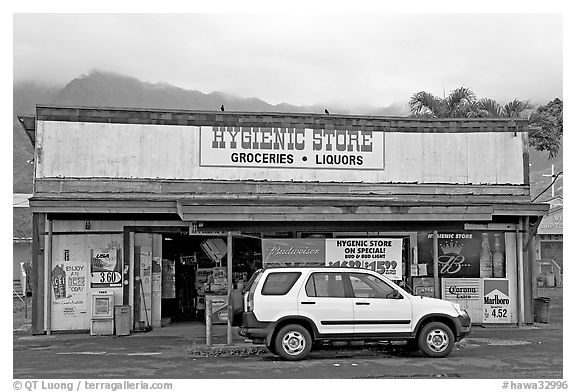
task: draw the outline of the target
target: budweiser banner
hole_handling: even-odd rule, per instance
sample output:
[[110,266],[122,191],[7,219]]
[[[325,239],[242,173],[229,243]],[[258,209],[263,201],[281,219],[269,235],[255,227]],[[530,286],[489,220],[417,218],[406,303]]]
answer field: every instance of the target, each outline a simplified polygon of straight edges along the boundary
[[510,283],[508,279],[483,279],[483,323],[512,323],[512,307],[510,295]]
[[378,132],[341,129],[279,128],[237,127],[216,127],[202,126],[200,134],[200,166],[251,168],[255,167],[276,168],[345,169],[380,170],[384,168],[384,132]]
[[262,259],[264,268],[277,267],[319,266],[323,266],[325,262],[325,239],[262,239]]

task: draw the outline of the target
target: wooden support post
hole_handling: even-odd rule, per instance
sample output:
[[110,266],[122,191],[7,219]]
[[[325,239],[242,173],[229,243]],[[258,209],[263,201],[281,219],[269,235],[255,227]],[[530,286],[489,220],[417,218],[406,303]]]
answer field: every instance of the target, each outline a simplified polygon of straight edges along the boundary
[[[232,243],[232,232],[229,231],[227,235],[227,275],[228,299],[229,302],[230,298],[230,294],[232,290],[233,279],[232,278],[232,250],[233,252]],[[232,344],[232,327],[230,321],[231,316],[229,313],[228,317],[227,328],[227,344],[230,345]]]
[[45,309],[46,313],[46,334],[51,336],[52,314],[52,305],[51,307],[52,299],[52,268],[53,264],[52,259],[53,254],[52,250],[53,238],[53,220],[49,219],[48,222],[48,237],[47,254],[45,270],[46,282],[45,281],[46,303]]
[[31,330],[33,335],[44,334],[45,330],[45,272],[46,261],[45,258],[45,222],[46,224],[45,214],[33,213],[33,231],[32,254],[32,267],[31,278],[32,300],[32,318],[31,320],[32,326]]
[[527,216],[522,218],[523,222],[523,239],[522,243],[523,261],[523,296],[524,322],[531,325],[534,321],[533,303],[532,280],[533,279],[532,268],[534,261],[530,245],[532,238],[529,221]]
[[439,274],[438,247],[438,232],[434,230],[433,235],[433,244],[432,248],[433,258],[433,274],[434,280],[435,298],[441,298],[440,287],[441,287],[440,282]]
[[517,301],[518,321],[518,325],[521,326],[525,323],[524,310],[524,284],[523,261],[523,250],[522,252],[523,244],[522,234],[519,228],[523,227],[522,223],[522,218],[518,217],[519,221],[516,230],[516,247],[517,269],[517,293],[518,297]]
[[212,302],[211,298],[207,297],[206,296],[205,305],[205,311],[206,333],[206,345],[210,347],[212,346]]

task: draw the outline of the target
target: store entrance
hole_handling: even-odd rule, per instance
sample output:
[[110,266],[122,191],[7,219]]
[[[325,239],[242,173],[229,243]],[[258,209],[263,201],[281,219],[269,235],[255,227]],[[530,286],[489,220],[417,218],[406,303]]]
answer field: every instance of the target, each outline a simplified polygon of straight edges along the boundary
[[[213,304],[224,303],[228,292],[227,279],[227,250],[226,237],[215,237],[203,235],[187,235],[176,233],[162,235],[162,320],[164,325],[171,323],[186,321],[203,321],[205,317],[205,306],[206,298],[211,298]],[[232,246],[233,274],[233,288],[241,288],[248,280],[253,273],[262,266],[260,238],[244,236],[233,238]],[[226,323],[226,307],[215,305],[213,319],[215,323]]]

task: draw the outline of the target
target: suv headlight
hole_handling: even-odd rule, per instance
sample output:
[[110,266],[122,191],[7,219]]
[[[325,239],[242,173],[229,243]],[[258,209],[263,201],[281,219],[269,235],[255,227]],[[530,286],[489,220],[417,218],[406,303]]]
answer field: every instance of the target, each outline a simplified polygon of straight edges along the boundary
[[453,307],[456,311],[458,314],[463,315],[468,315],[468,314],[465,308],[460,305],[461,304],[455,303],[451,303]]

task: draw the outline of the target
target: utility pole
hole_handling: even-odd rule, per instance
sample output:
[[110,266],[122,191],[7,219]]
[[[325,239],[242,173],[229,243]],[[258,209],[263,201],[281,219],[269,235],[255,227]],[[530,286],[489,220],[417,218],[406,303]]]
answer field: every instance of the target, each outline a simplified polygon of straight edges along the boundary
[[555,178],[554,165],[553,163],[551,166],[551,174],[543,174],[544,177],[550,177],[552,182],[551,193],[552,200],[555,196],[555,189],[554,182]]

